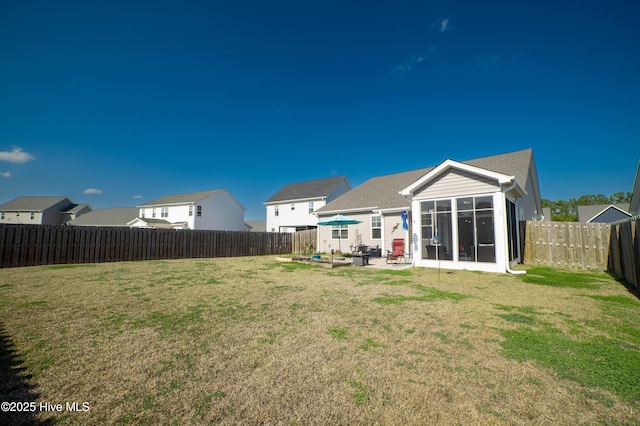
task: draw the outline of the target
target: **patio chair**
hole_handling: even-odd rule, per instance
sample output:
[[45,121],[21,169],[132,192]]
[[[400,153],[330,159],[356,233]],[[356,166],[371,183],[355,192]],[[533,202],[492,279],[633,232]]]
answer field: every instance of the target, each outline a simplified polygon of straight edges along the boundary
[[397,264],[401,261],[407,262],[407,258],[405,257],[404,246],[404,239],[399,238],[397,239],[393,239],[392,246],[392,250],[387,251],[386,259],[386,263],[392,263]]

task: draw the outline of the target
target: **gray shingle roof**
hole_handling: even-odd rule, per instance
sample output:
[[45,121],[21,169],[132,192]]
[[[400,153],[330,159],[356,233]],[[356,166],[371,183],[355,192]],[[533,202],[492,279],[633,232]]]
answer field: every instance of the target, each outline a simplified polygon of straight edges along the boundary
[[128,226],[127,223],[136,218],[139,213],[139,209],[135,207],[127,207],[123,208],[114,208],[98,209],[94,210],[66,223],[69,225],[80,226]]
[[1,205],[0,206],[0,211],[43,211],[64,200],[71,202],[67,197],[61,196],[22,196]]
[[188,203],[194,203],[210,196],[218,192],[222,192],[223,190],[220,189],[216,190],[211,190],[180,194],[168,195],[151,201],[143,204],[138,207],[141,207],[163,205],[168,205]]
[[381,176],[372,178],[317,210],[317,212],[341,211],[362,208],[374,207],[380,209],[384,209],[406,207],[410,207],[410,203],[398,192],[428,172],[433,168],[425,168],[416,170],[389,175]]
[[347,179],[345,176],[337,176],[335,177],[320,179],[288,184],[283,187],[272,196],[265,203],[302,199],[325,197],[329,195],[336,187],[340,182]]
[[[372,178],[319,209],[317,213],[351,210],[371,208],[381,209],[410,208],[410,202],[398,193],[399,192],[432,170],[436,166]],[[469,160],[459,162],[510,176],[515,176],[522,188],[526,188],[530,163],[533,159],[533,152],[531,148],[526,150]]]
[[142,219],[139,219],[144,222],[150,227],[164,229],[170,229],[174,226],[173,225],[172,223],[168,221],[163,219],[146,218]]
[[592,205],[585,205],[577,207],[578,211],[578,222],[586,222],[592,219],[601,213],[606,209],[612,206],[614,206],[619,209],[626,213],[629,213],[629,203],[622,203],[620,204],[614,204]]
[[251,231],[256,232],[266,232],[266,221],[262,220],[253,220],[249,221],[244,222],[249,226],[251,227]]
[[464,161],[460,162],[470,165],[483,168],[492,171],[515,177],[522,188],[526,188],[528,178],[529,166],[533,159],[533,153],[532,149],[527,149],[519,151]]

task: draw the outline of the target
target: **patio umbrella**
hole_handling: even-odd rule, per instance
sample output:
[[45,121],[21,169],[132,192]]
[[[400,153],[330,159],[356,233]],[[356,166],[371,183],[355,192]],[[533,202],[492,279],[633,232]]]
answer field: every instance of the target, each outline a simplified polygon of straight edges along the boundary
[[[318,221],[317,225],[328,226],[337,226],[341,227],[343,225],[357,224],[362,222],[362,221],[338,214],[327,219],[320,221]],[[341,251],[341,245],[340,247],[341,239],[341,231],[339,228],[338,232],[339,238],[339,251]]]

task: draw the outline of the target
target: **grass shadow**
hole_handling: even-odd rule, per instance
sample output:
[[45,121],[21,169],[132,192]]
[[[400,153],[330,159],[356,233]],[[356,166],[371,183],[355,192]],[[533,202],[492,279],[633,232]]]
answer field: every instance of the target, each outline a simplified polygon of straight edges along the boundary
[[20,412],[15,411],[3,412],[1,424],[6,425],[47,425],[54,424],[50,421],[40,421],[35,418],[39,411],[37,400],[39,396],[34,390],[33,386],[28,382],[31,376],[26,369],[23,363],[15,349],[12,341],[2,325],[0,323],[0,401],[22,403],[22,407],[26,406],[27,410]]
[[607,274],[617,281],[617,282],[621,284],[626,288],[628,292],[640,300],[640,289],[637,288],[632,284],[627,281],[623,277],[619,277],[615,275],[611,272],[607,270]]

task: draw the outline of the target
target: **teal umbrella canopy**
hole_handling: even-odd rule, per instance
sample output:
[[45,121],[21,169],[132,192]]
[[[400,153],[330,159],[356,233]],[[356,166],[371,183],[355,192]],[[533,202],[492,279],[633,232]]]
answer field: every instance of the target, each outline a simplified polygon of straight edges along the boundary
[[318,225],[331,226],[337,226],[355,224],[361,223],[362,221],[339,214],[337,214],[329,218],[318,222]]
[[[328,226],[340,226],[344,225],[357,224],[362,222],[362,221],[338,214],[326,219],[318,222],[317,225]],[[341,251],[341,233],[339,229],[338,234],[339,238],[339,251]]]

